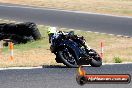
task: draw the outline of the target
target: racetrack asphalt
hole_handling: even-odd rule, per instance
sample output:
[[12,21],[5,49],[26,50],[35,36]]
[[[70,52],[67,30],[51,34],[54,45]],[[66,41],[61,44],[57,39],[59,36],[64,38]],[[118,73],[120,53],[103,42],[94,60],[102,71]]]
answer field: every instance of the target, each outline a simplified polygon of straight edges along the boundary
[[0,7],[0,18],[9,19],[9,20],[24,21],[29,21],[34,22],[40,24],[55,26],[57,26],[67,28],[78,29],[88,31],[98,32],[105,33],[114,34],[119,35],[132,36],[132,17],[125,17],[115,16],[99,14],[89,13],[74,11],[58,10],[56,9],[40,8],[28,6],[19,5],[11,4],[2,4],[1,2]]
[[[82,86],[78,85],[76,81],[77,68],[67,68],[64,66],[59,66],[55,65],[57,66],[43,66],[43,68],[29,69],[20,69],[0,70],[0,88],[132,88],[132,82],[128,84],[86,84]],[[84,67],[84,68],[88,74],[128,74],[132,75],[132,64],[114,64],[112,65],[104,65],[100,67]]]

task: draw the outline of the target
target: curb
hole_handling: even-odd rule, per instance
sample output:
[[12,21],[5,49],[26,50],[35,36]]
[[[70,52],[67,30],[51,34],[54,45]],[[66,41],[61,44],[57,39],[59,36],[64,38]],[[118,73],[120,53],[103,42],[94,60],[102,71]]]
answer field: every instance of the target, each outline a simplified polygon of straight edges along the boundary
[[[90,31],[86,31],[86,32],[91,33],[99,34],[112,36],[120,37],[121,39],[121,37],[126,38],[132,38],[132,37],[123,35],[118,35],[105,33],[97,32]],[[68,30],[75,31],[75,30],[78,31],[82,31],[82,30],[70,29]],[[68,29],[66,28],[61,28],[64,29]]]
[[4,68],[0,68],[0,70],[20,70],[29,69],[33,69],[44,68],[41,66],[37,66],[39,67],[12,67]]
[[103,63],[103,65],[117,65],[128,64],[132,64],[132,62],[125,62],[123,63]]
[[[103,63],[102,66],[107,65],[121,65],[132,64],[132,62],[125,62],[123,63]],[[85,67],[89,66],[91,65],[81,65]]]

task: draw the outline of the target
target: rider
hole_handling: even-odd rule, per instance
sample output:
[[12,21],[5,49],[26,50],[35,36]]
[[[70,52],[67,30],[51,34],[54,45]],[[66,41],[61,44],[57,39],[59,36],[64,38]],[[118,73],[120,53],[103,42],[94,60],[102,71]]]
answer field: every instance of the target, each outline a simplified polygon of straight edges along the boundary
[[57,34],[57,28],[55,27],[49,27],[47,32],[49,37],[49,43],[51,43],[51,38],[56,32]]

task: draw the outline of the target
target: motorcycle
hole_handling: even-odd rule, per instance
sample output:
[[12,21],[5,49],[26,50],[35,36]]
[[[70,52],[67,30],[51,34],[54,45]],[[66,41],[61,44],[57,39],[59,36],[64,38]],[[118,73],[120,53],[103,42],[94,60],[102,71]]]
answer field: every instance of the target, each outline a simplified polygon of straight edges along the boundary
[[89,65],[89,64],[93,67],[100,67],[102,64],[102,59],[98,53],[95,50],[91,49],[87,44],[86,46],[86,41],[83,36],[81,36],[75,35],[73,31],[68,32],[64,32],[60,31],[58,32],[53,34],[50,39],[51,44],[50,49],[50,51],[56,55],[56,58],[55,59],[57,63],[62,63],[68,67],[77,67],[81,65]]

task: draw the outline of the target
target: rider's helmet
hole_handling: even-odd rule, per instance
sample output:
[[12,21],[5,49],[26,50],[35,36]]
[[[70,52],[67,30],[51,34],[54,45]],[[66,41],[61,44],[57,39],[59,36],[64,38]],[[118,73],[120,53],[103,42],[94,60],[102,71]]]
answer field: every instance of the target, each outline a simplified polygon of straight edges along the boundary
[[68,34],[68,37],[73,38],[74,38],[74,31],[70,31]]
[[71,31],[67,34],[70,36],[74,36],[74,31]]
[[57,33],[57,28],[55,27],[49,27],[47,33],[49,34],[53,33],[53,34]]

